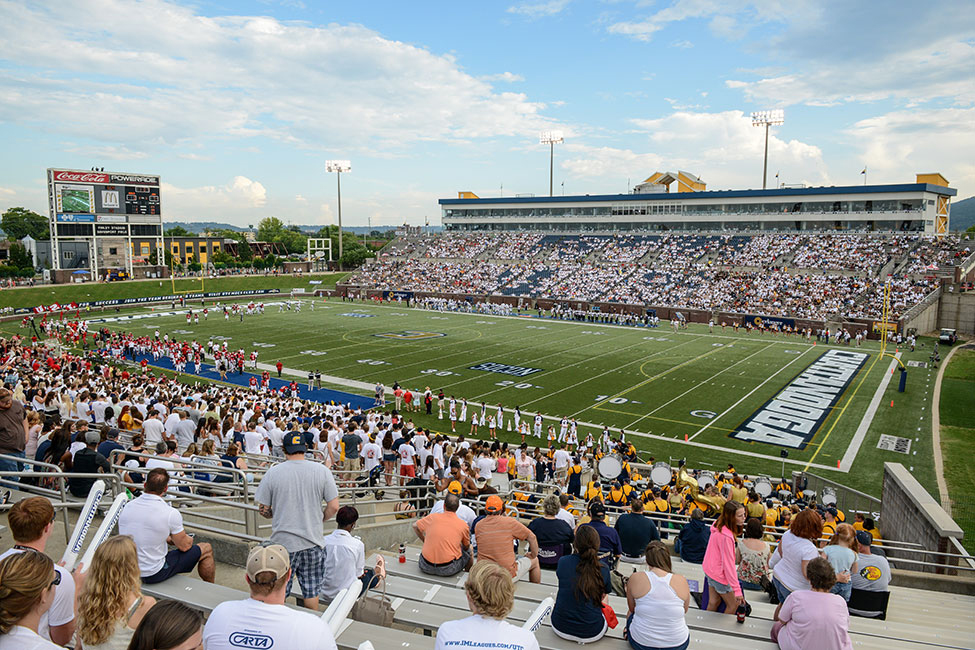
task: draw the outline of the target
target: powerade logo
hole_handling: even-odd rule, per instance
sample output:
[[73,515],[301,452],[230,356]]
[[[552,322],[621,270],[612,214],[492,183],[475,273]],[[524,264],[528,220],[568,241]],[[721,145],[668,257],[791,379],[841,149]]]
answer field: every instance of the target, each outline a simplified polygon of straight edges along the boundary
[[522,377],[538,372],[543,370],[539,368],[522,367],[492,362],[485,362],[469,368],[469,369]]
[[823,354],[742,424],[729,436],[742,440],[760,442],[803,450],[828,417],[832,408],[838,401],[869,356],[865,353],[839,350],[831,350]]
[[242,648],[257,649],[263,649],[272,648],[274,644],[273,638],[267,635],[261,634],[242,632],[235,632],[230,634],[228,641],[231,646]]

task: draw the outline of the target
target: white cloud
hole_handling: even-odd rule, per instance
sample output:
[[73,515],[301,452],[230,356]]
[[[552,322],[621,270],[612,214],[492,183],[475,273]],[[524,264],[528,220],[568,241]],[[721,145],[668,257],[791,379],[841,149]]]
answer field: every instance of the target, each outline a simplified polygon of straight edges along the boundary
[[[975,108],[953,108],[947,109],[913,110],[896,111],[862,120],[844,131],[856,144],[859,168],[868,167],[868,178],[871,183],[911,182],[914,174],[924,172],[941,172],[963,198],[975,193],[975,165],[969,153],[975,149],[975,131],[970,126],[975,123]],[[904,178],[905,171],[910,174],[910,178]]]
[[685,40],[678,40],[671,43],[670,47],[674,48],[683,49],[689,49],[694,47],[694,45],[691,41]]
[[0,187],[0,197],[6,198],[15,196],[18,193],[14,190],[8,188]]
[[620,149],[606,146],[596,147],[578,144],[566,145],[566,150],[572,157],[562,162],[559,166],[568,172],[571,177],[577,181],[601,181],[592,185],[605,188],[605,179],[614,180],[618,182],[630,177],[634,185],[663,165],[662,159],[659,155],[650,153],[638,153],[628,149]]
[[89,157],[96,162],[100,160],[108,159],[115,160],[133,160],[144,159],[148,157],[147,153],[143,151],[135,151],[124,145],[115,146],[111,145],[92,146],[84,145],[66,144],[65,151],[72,153]]
[[[150,0],[135,4],[118,0],[91,0],[53,5],[6,1],[0,26],[1,59],[9,64],[0,77],[0,121],[31,125],[112,145],[124,143],[135,151],[151,151],[164,146],[195,144],[208,139],[241,140],[261,135],[293,146],[321,149],[324,145],[351,153],[394,151],[425,141],[455,142],[500,136],[528,136],[553,123],[542,115],[545,106],[522,93],[496,92],[490,83],[465,73],[453,57],[385,37],[363,26],[330,24],[320,27],[266,17],[230,16],[206,17],[166,0]],[[516,81],[515,72],[500,81]]]
[[561,12],[570,4],[570,0],[551,0],[547,2],[537,3],[525,3],[508,7],[507,12],[509,13],[521,15],[531,18],[537,18],[555,15]]
[[496,74],[481,76],[480,79],[484,81],[504,82],[508,83],[521,82],[525,80],[525,79],[522,75],[516,74],[507,71],[505,72]]
[[239,215],[238,224],[250,217],[258,216],[257,209],[264,208],[267,203],[267,191],[260,182],[238,175],[225,185],[184,188],[163,181],[160,190],[165,220],[199,220],[210,212]]
[[178,157],[189,160],[198,161],[208,161],[213,160],[213,157],[205,155],[192,153],[179,153]]

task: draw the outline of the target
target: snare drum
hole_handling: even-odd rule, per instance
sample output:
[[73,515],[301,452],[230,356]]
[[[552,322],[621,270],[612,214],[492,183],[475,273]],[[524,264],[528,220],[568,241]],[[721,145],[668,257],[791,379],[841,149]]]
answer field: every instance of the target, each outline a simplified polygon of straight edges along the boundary
[[618,478],[623,468],[622,461],[619,456],[614,454],[605,456],[599,460],[597,468],[599,474],[604,480],[611,481]]
[[650,474],[650,478],[653,484],[657,486],[661,486],[669,484],[672,476],[672,469],[670,465],[664,462],[658,462],[653,465]]
[[754,490],[762,499],[768,498],[772,493],[772,485],[770,479],[767,477],[762,476],[755,479]]
[[788,490],[779,490],[778,495],[781,500],[785,501],[791,498],[792,496],[792,492]]
[[711,486],[716,485],[715,477],[713,472],[706,470],[701,470],[697,479],[698,483],[700,489],[706,489]]
[[836,496],[835,489],[831,487],[823,487],[821,499],[821,503],[826,506],[835,506],[837,501]]

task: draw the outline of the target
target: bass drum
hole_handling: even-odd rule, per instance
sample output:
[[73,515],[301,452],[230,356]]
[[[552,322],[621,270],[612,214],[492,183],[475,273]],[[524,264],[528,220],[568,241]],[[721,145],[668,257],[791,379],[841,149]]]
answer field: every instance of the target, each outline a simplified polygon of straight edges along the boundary
[[754,488],[755,492],[763,499],[768,498],[772,493],[772,485],[770,479],[767,477],[758,477],[755,481]]
[[607,481],[611,481],[618,478],[622,470],[623,466],[621,458],[617,455],[611,454],[600,459],[598,463],[597,470],[601,478]]
[[669,464],[662,462],[658,462],[653,465],[650,474],[650,479],[655,486],[662,486],[667,485],[670,483],[672,476],[672,469]]
[[697,479],[698,483],[700,489],[706,489],[711,486],[716,485],[715,476],[713,472],[706,470],[701,470]]
[[827,506],[835,506],[837,501],[835,489],[831,487],[823,487],[822,491],[821,500],[822,505]]

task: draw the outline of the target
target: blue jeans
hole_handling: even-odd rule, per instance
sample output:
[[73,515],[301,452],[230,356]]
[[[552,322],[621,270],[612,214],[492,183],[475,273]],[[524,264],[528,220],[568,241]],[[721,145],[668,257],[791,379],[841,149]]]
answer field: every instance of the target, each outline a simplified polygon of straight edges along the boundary
[[784,603],[786,599],[791,592],[791,590],[787,589],[778,579],[773,576],[773,584],[777,592],[780,603]]
[[[23,471],[23,464],[16,461],[5,458],[0,458],[0,472],[16,472]],[[4,455],[22,458],[26,457],[24,451],[8,451],[3,453]],[[13,482],[20,482],[20,477],[8,477],[3,480]]]
[[750,581],[739,580],[740,586],[741,584],[742,589],[747,590],[752,590],[761,591],[763,590],[762,586],[756,583],[748,582]]
[[629,629],[633,616],[632,614],[627,618],[626,631],[626,635],[628,643],[633,650],[686,650],[689,646],[690,637],[681,644],[676,646],[672,646],[664,648],[660,647],[645,646],[633,640],[629,633]]
[[845,601],[849,602],[851,596],[852,590],[852,581],[847,583],[836,583],[832,589],[831,588],[831,593],[839,595],[844,598]]

